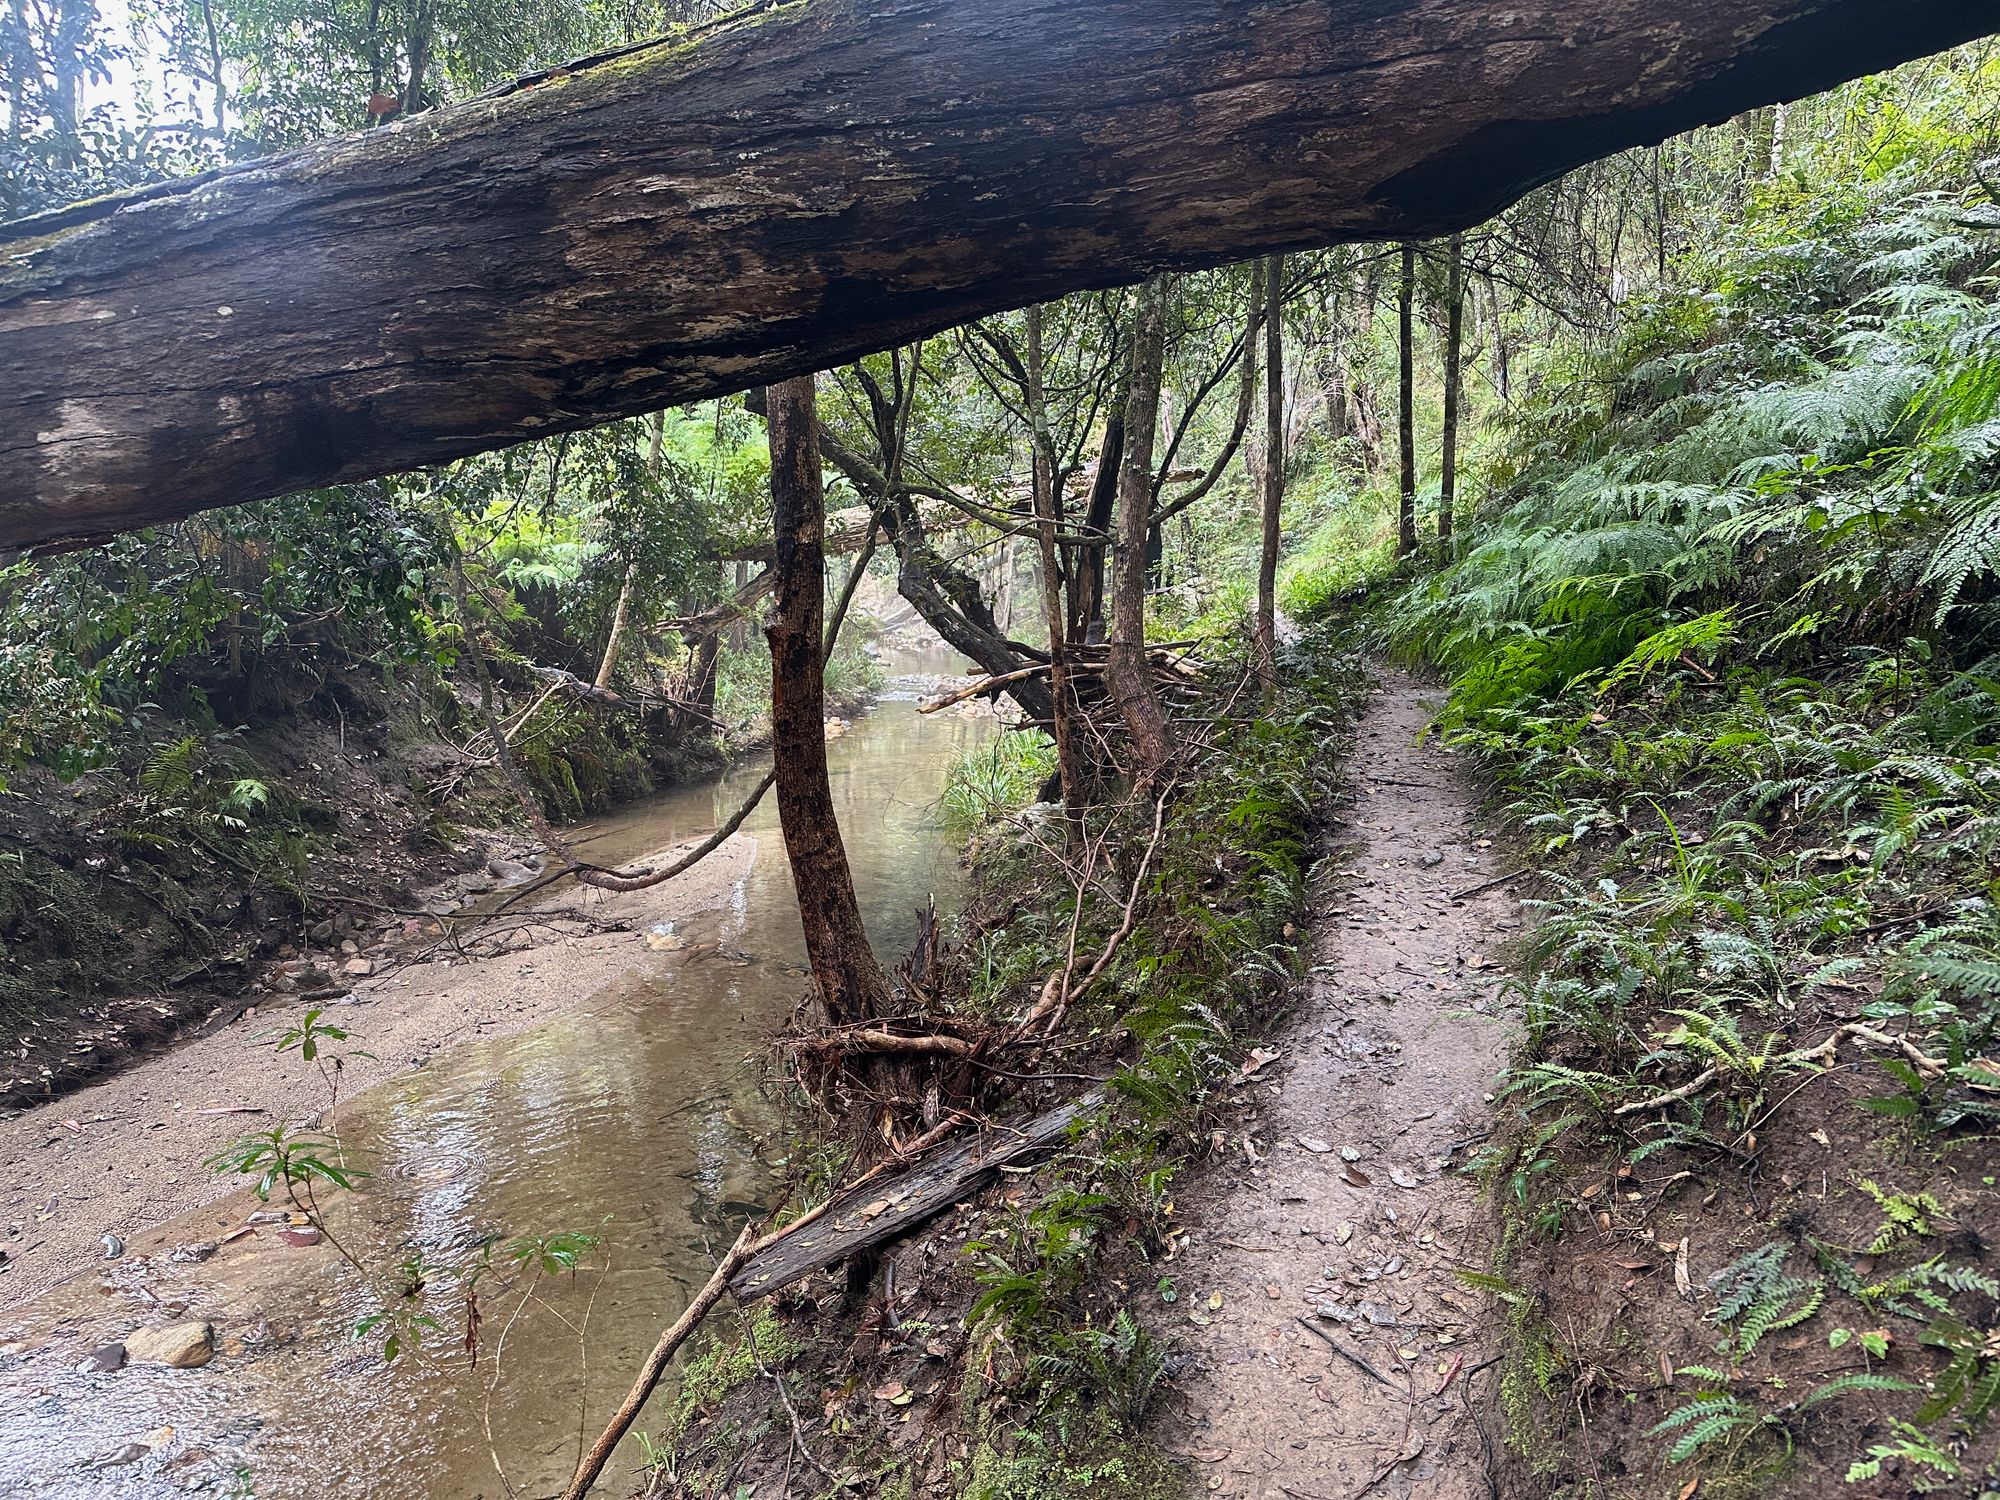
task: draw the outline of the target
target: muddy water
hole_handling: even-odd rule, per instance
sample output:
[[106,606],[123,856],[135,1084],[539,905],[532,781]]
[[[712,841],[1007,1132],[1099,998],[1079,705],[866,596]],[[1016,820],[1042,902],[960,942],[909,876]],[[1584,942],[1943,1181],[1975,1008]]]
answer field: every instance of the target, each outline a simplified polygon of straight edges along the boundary
[[[483,1325],[477,1367],[444,1348],[464,1326],[456,1285],[439,1276],[421,1296],[445,1329],[424,1352],[384,1364],[379,1340],[352,1335],[374,1298],[326,1246],[288,1247],[269,1225],[198,1260],[175,1260],[173,1250],[216,1241],[261,1206],[245,1193],[137,1237],[128,1256],[11,1314],[0,1335],[22,1354],[0,1362],[0,1495],[90,1499],[175,1495],[459,1497],[552,1494],[624,1390],[638,1361],[748,1213],[772,1194],[785,1148],[757,1091],[753,1053],[801,993],[803,950],[770,798],[750,823],[761,853],[726,905],[662,934],[635,971],[537,1031],[462,1046],[339,1107],[341,1138],[374,1175],[331,1216],[338,1236],[369,1265],[392,1265],[419,1248],[433,1261],[465,1263],[487,1241],[572,1229],[601,1233],[604,1248],[576,1274],[530,1282],[497,1272],[482,1285]],[[991,721],[915,714],[908,682],[830,746],[833,789],[870,932],[885,953],[908,945],[915,907],[956,893],[954,849],[934,818],[942,769],[953,752],[992,733]],[[607,823],[587,853],[611,865],[706,830],[762,771],[755,765],[713,784],[662,797]],[[218,1354],[204,1369],[81,1373],[74,1364],[90,1347],[182,1309],[215,1325]],[[628,1443],[602,1492],[628,1495],[638,1478],[638,1444]],[[640,1426],[659,1425],[669,1402],[659,1397]]]

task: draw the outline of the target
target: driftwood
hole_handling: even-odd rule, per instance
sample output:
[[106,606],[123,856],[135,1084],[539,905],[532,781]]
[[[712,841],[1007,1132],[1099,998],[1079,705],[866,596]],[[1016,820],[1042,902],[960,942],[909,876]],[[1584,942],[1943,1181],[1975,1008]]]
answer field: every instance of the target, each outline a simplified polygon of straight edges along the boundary
[[888,1182],[865,1183],[842,1194],[805,1227],[769,1239],[730,1280],[730,1288],[740,1303],[771,1294],[825,1267],[908,1234],[941,1211],[962,1200],[1000,1170],[1050,1148],[1103,1100],[1095,1089],[1079,1099],[1058,1107],[1016,1129],[994,1131],[940,1153]]
[[1344,241],[1431,237],[1478,224],[1523,192],[1582,162],[1949,47],[1995,29],[1991,0],[1268,0],[809,0],[771,7],[455,106],[183,182],[115,194],[0,229],[0,547],[99,537],[226,504],[393,472],[821,369],[1001,310],[1145,277]]

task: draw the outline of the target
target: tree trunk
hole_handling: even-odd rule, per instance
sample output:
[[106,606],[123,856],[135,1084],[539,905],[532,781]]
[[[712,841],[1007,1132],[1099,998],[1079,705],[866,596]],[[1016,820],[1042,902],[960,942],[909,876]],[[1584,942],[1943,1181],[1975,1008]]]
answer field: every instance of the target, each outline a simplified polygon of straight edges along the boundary
[[867,942],[831,795],[825,744],[823,631],[825,576],[823,549],[824,503],[816,430],[816,401],[813,376],[803,376],[769,387],[767,401],[774,531],[777,545],[774,612],[767,634],[772,656],[772,742],[780,820],[804,929],[809,965],[830,1022],[840,1026],[889,1013],[890,983]]
[[1073,840],[1081,832],[1083,812],[1089,799],[1088,773],[1077,742],[1074,721],[1075,702],[1070,689],[1057,529],[1056,482],[1057,460],[1047,421],[1042,307],[1038,303],[1027,310],[1026,351],[1027,394],[1033,450],[1033,498],[1050,662],[1049,677],[1053,736],[1056,742],[1059,779],[1069,835]]
[[1135,768],[1143,775],[1158,770],[1173,756],[1173,742],[1151,679],[1145,641],[1146,545],[1152,509],[1153,461],[1164,353],[1165,279],[1156,276],[1142,288],[1133,328],[1133,350],[1126,411],[1124,451],[1119,483],[1117,529],[1113,552],[1112,616],[1106,672],[1108,686],[1126,724]]
[[[1109,539],[1125,446],[1125,403],[1129,395],[1129,378],[1120,384],[1112,410],[1107,414],[1098,463],[1080,528],[1084,536]],[[1106,541],[1096,540],[1078,546],[1072,588],[1071,631],[1074,642],[1101,640],[1104,616]]]
[[1084,289],[1343,241],[1441,235],[1483,221],[1525,191],[1584,161],[1955,44],[1994,29],[1992,7],[1974,0],[1524,0],[1502,7],[1475,0],[868,0],[811,0],[750,10],[702,30],[510,84],[462,105],[186,181],[97,199],[0,232],[0,547],[102,535],[232,503],[415,467],[823,368],[988,314]]
[[1282,314],[1284,257],[1276,254],[1269,258],[1266,275],[1265,330],[1266,358],[1266,448],[1262,511],[1262,527],[1253,640],[1253,652],[1260,681],[1267,699],[1276,691],[1275,583],[1280,542],[1285,450]]
[[1398,298],[1400,487],[1399,492],[1399,549],[1404,556],[1417,550],[1416,505],[1417,483],[1414,424],[1414,356],[1413,311],[1416,275],[1416,247],[1407,243],[1402,246]]
[[1440,507],[1438,524],[1441,551],[1449,558],[1455,523],[1458,449],[1462,387],[1463,330],[1465,305],[1464,282],[1464,243],[1462,234],[1451,235],[1448,247],[1447,296],[1445,345]]

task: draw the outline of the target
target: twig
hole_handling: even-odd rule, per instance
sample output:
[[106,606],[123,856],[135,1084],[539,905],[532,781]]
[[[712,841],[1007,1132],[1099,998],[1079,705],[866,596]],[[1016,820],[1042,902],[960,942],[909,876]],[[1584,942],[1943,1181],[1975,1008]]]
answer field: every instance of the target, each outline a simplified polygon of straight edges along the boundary
[[738,1315],[752,1359],[761,1374],[771,1380],[777,1391],[781,1403],[790,1421],[794,1442],[797,1450],[809,1466],[830,1484],[837,1486],[841,1483],[840,1478],[826,1468],[813,1454],[807,1442],[802,1422],[781,1376],[766,1364],[757,1348],[754,1324],[738,1308]]
[[1463,890],[1450,893],[1446,899],[1454,901],[1462,900],[1523,877],[1534,873],[1531,867],[1523,867]]
[[1386,1388],[1394,1389],[1393,1385],[1378,1371],[1363,1358],[1340,1345],[1334,1338],[1308,1318],[1302,1316],[1297,1319],[1298,1323],[1323,1340],[1332,1352],[1369,1377]]

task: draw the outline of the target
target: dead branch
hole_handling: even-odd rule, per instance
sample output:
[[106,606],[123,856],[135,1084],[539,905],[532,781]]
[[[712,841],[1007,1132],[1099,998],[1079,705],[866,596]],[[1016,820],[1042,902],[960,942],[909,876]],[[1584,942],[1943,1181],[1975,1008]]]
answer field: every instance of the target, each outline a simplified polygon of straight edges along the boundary
[[617,1444],[624,1436],[658,1383],[670,1359],[727,1290],[730,1279],[748,1260],[756,1242],[748,1225],[677,1320],[662,1332],[621,1406],[578,1465],[561,1500],[580,1500],[592,1488]]

